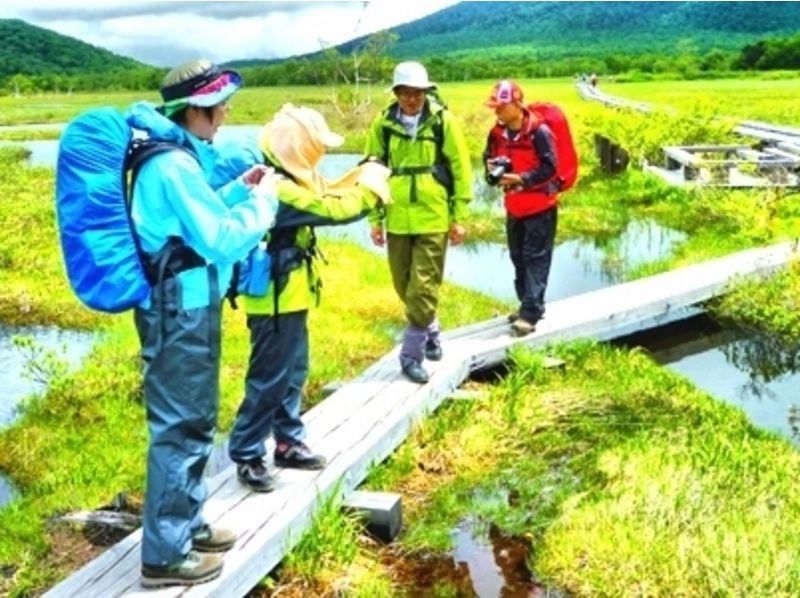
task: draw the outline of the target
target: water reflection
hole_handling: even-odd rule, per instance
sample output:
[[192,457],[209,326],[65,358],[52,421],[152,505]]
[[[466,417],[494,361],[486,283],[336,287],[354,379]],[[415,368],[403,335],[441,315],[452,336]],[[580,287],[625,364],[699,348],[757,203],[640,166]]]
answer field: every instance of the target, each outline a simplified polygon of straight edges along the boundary
[[4,506],[14,500],[19,496],[19,492],[15,486],[11,482],[0,475],[0,507]]
[[[8,426],[18,414],[18,404],[27,396],[43,390],[43,383],[31,380],[26,373],[26,365],[29,355],[14,344],[14,337],[21,336],[32,338],[36,349],[41,354],[51,351],[69,367],[76,367],[91,348],[92,336],[86,333],[63,331],[54,328],[34,327],[0,327],[0,388],[4,389],[0,397],[0,427]],[[0,506],[6,505],[19,494],[11,482],[0,476]]]
[[[625,268],[609,264],[603,249],[594,243],[587,241],[572,240],[556,245],[546,299],[552,301],[607,287],[622,281],[628,268],[654,259],[668,256],[676,244],[683,240],[684,234],[662,228],[653,221],[631,223],[619,238],[619,248]],[[460,286],[481,292],[494,298],[513,303],[517,300],[513,285],[514,273],[506,246],[495,243],[480,242],[448,249],[445,271],[445,279]],[[368,223],[361,221],[344,226],[321,228],[317,231],[321,238],[326,238],[351,241],[377,254],[385,255],[385,249],[375,247],[369,237]]]
[[535,581],[527,565],[526,560],[531,548],[529,543],[523,539],[503,534],[496,525],[490,523],[487,535],[478,533],[479,522],[472,518],[466,518],[453,532],[455,547],[453,558],[454,565],[460,570],[466,569],[474,591],[479,598],[495,598],[564,597],[564,593],[543,586]]
[[30,356],[14,345],[14,337],[30,337],[38,351],[45,352],[51,351],[70,368],[76,367],[91,348],[93,337],[88,333],[66,331],[50,327],[10,327],[0,326],[0,386],[4,390],[0,398],[0,427],[8,425],[16,417],[18,404],[25,396],[44,390],[42,383],[30,379],[26,372],[26,364]]
[[648,349],[656,361],[685,376],[698,387],[711,395],[741,408],[756,426],[780,433],[800,446],[800,437],[796,434],[797,422],[795,412],[800,401],[800,346],[788,346],[776,338],[736,328],[723,328],[704,315],[668,327],[632,336],[622,341],[628,346],[637,345]]

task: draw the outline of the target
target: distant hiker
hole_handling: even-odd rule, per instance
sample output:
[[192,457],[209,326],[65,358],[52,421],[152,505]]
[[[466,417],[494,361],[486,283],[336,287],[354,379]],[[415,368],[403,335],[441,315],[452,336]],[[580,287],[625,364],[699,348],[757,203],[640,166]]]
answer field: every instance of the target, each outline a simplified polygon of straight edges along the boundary
[[[502,187],[507,214],[506,227],[508,248],[515,272],[515,290],[520,303],[519,309],[508,316],[515,334],[524,335],[534,331],[537,323],[545,313],[545,294],[551,263],[557,223],[557,192],[563,187],[557,177],[558,160],[554,135],[550,126],[523,104],[523,91],[514,81],[503,80],[496,84],[486,105],[495,111],[497,122],[489,134],[484,154],[487,182]],[[574,150],[570,158],[576,168]],[[569,184],[575,179],[573,171]]]
[[598,77],[596,73],[592,73],[590,77],[590,83],[592,87],[596,87],[598,82]]
[[382,161],[392,170],[390,184],[392,203],[386,207],[385,218],[370,218],[372,242],[378,246],[387,245],[388,261],[395,290],[404,304],[407,322],[400,354],[402,373],[415,383],[427,383],[429,374],[422,364],[424,358],[435,361],[442,359],[437,313],[438,295],[443,276],[447,244],[459,245],[467,234],[464,224],[472,194],[472,171],[467,148],[459,121],[433,94],[436,88],[423,65],[417,62],[401,62],[394,68],[392,90],[396,99],[372,122],[365,148],[366,157]]
[[144,366],[144,398],[150,435],[142,540],[142,586],[149,587],[203,583],[220,575],[223,563],[216,553],[231,548],[237,538],[232,531],[207,525],[201,512],[207,493],[203,473],[212,445],[218,412],[219,394],[221,300],[230,284],[232,265],[254,247],[275,219],[274,181],[264,166],[253,167],[216,193],[207,182],[215,156],[209,144],[228,113],[228,100],[243,84],[235,71],[223,71],[207,60],[197,60],[175,67],[165,77],[160,90],[164,104],[158,108],[143,102],[133,105],[131,123],[160,140],[176,142],[183,147],[157,154],[142,165],[133,189],[132,216],[148,269],[156,274],[152,294],[135,309],[135,322],[141,343]]
[[265,240],[270,273],[263,273],[271,282],[259,296],[245,294],[244,301],[251,342],[250,358],[245,383],[245,394],[230,435],[228,448],[231,459],[236,462],[238,480],[255,492],[268,492],[274,489],[274,481],[267,468],[265,441],[272,434],[275,439],[274,463],[279,467],[316,470],[325,467],[326,459],[305,445],[306,429],[300,416],[302,395],[309,370],[308,312],[311,307],[319,304],[321,285],[315,262],[318,252],[313,226],[345,224],[361,218],[389,199],[387,179],[390,171],[377,163],[367,163],[351,170],[335,181],[327,180],[316,170],[328,147],[341,146],[343,138],[330,130],[322,115],[314,109],[286,104],[262,130],[257,148],[241,144],[220,148],[224,168],[234,174],[253,164],[265,163],[284,176],[277,184],[279,207],[275,226]]

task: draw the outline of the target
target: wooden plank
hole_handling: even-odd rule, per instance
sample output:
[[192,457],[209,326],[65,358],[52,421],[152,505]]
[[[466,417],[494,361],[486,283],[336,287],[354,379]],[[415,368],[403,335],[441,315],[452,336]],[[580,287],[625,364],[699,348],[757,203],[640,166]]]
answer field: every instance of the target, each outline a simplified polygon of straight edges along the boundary
[[797,166],[800,162],[800,156],[797,152],[800,152],[800,147],[793,146],[796,148],[796,152],[789,151],[783,149],[779,147],[767,147],[763,148],[763,153],[772,156],[777,156],[785,159],[786,166]]
[[761,131],[765,133],[785,135],[790,137],[794,137],[800,139],[800,129],[793,127],[782,125],[778,125],[762,121],[745,120],[738,126],[747,128],[754,131]]
[[682,148],[674,146],[665,146],[663,149],[665,155],[683,165],[698,167],[701,163],[701,159],[698,157]]
[[432,376],[427,385],[417,385],[401,377],[396,348],[305,415],[310,443],[328,457],[329,465],[320,472],[277,470],[268,463],[276,478],[276,491],[266,494],[252,494],[238,483],[232,466],[208,480],[210,496],[204,511],[208,521],[234,529],[240,537],[232,550],[225,554],[225,567],[219,579],[198,586],[145,590],[139,584],[141,531],[133,533],[48,592],[46,596],[158,596],[242,596],[260,581],[298,541],[319,505],[319,498],[335,491],[347,494],[363,480],[372,464],[384,460],[407,436],[417,422],[431,412],[465,380],[476,363],[491,365],[505,361],[508,351],[516,345],[541,346],[551,341],[587,337],[606,339],[630,330],[631,326],[684,316],[686,307],[724,292],[730,278],[765,274],[797,255],[789,243],[753,250],[551,303],[546,318],[540,322],[535,333],[525,337],[512,337],[507,319],[500,317],[463,329],[443,334],[445,357],[441,362],[426,364]]

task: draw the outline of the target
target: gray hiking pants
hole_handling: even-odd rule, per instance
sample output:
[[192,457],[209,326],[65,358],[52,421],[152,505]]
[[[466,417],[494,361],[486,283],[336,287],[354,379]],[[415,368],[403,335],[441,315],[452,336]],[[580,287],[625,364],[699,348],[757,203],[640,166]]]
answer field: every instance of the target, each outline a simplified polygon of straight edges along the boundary
[[239,462],[264,457],[266,451],[264,441],[273,433],[277,442],[294,444],[304,440],[306,432],[300,413],[303,388],[309,372],[309,351],[307,321],[308,312],[304,311],[277,315],[277,329],[275,317],[264,315],[249,315],[247,319],[251,341],[250,360],[245,383],[245,397],[239,408],[229,440],[229,454],[232,460]]
[[[207,494],[203,474],[212,446],[219,404],[220,333],[221,303],[219,297],[212,296],[209,307],[185,310],[180,307],[179,286],[173,277],[153,288],[151,308],[146,309],[136,308],[134,317],[141,344],[144,363],[144,395],[150,439],[147,462],[147,476],[143,523],[142,562],[148,565],[167,565],[182,560],[191,549],[191,533],[204,523],[202,510]],[[217,289],[215,269],[212,265],[209,269],[210,289]]]

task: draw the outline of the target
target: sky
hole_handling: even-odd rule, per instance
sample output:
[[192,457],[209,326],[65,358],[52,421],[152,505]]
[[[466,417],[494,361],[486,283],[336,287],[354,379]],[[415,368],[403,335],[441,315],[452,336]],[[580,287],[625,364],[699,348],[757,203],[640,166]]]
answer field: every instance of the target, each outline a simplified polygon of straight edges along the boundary
[[17,18],[146,63],[166,67],[200,57],[208,58],[216,62],[253,58],[279,58],[316,51],[325,45],[335,45],[356,37],[415,20],[454,4],[455,0],[375,0],[367,2],[319,1],[241,1],[215,2],[181,1],[142,2],[83,0],[70,2],[63,0],[12,0],[0,3],[0,18]]

